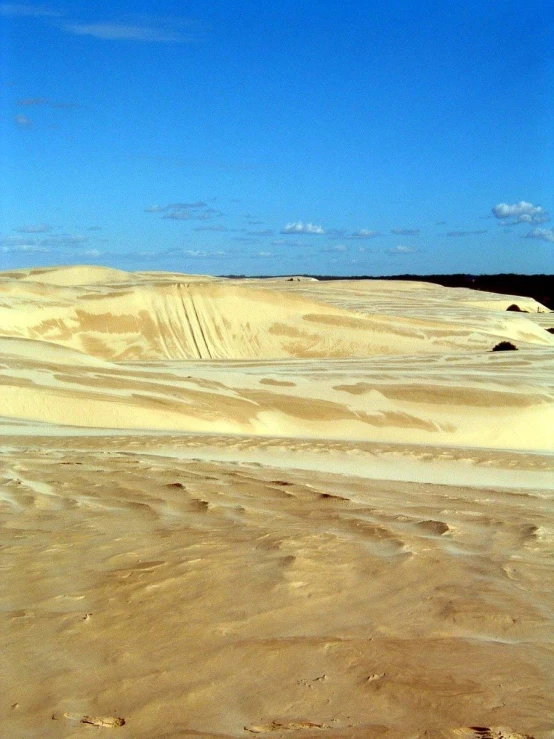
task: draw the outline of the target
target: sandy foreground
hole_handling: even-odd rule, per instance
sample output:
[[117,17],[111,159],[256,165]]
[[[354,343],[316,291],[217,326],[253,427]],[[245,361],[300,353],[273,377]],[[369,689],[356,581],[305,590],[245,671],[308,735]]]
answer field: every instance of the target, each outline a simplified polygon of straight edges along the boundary
[[[9,739],[114,736],[131,739],[182,737],[386,737],[392,739],[545,739],[554,737],[554,334],[554,314],[533,300],[419,283],[289,280],[238,280],[82,266],[0,272],[0,737]],[[519,352],[490,352],[500,340],[517,344]],[[514,302],[526,313],[506,312]]]

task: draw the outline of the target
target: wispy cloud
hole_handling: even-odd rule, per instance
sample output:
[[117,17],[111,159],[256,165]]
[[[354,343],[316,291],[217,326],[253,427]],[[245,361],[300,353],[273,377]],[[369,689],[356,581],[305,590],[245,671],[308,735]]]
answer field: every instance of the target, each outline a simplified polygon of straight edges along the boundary
[[59,17],[62,15],[60,12],[52,10],[43,6],[26,4],[10,3],[0,3],[0,16],[9,17]]
[[85,244],[88,240],[88,237],[80,234],[57,234],[42,240],[41,244],[54,247],[73,247]]
[[226,252],[219,250],[214,251],[200,250],[184,250],[182,253],[186,256],[197,259],[205,259],[220,258],[228,256]]
[[30,97],[17,100],[17,106],[26,107],[49,106],[56,109],[68,110],[80,108],[79,104],[71,102],[64,102],[52,101],[44,97]]
[[201,231],[206,232],[218,232],[222,233],[227,232],[237,232],[239,229],[232,229],[220,224],[215,224],[211,225],[194,227],[194,231],[199,232]]
[[73,22],[65,23],[62,27],[65,31],[76,35],[87,36],[106,41],[126,41],[184,43],[194,40],[194,36],[189,32],[184,32],[181,22],[162,22],[149,24],[112,22],[88,23],[77,23]]
[[446,233],[446,237],[464,237],[474,235],[481,235],[488,232],[485,230],[471,230],[469,231],[450,231]]
[[16,125],[20,128],[28,128],[32,126],[32,121],[23,114],[17,114],[14,118]]
[[347,249],[346,245],[337,245],[335,246],[325,247],[320,250],[323,253],[343,253],[347,251]]
[[38,224],[34,225],[27,225],[16,228],[14,230],[19,233],[35,234],[46,233],[52,231],[53,227],[47,224]]
[[36,240],[31,239],[27,239],[20,237],[0,237],[0,246],[5,247],[15,247],[27,245],[33,245],[37,244]]
[[310,245],[298,240],[286,239],[278,239],[270,241],[272,246],[285,246],[306,247]]
[[206,221],[216,217],[219,217],[224,215],[221,211],[207,206],[207,203],[203,201],[197,201],[193,202],[184,202],[172,203],[164,206],[158,205],[152,205],[144,208],[144,212],[155,214],[163,214],[162,218],[168,220],[182,221],[195,220]]
[[[51,235],[41,239],[18,237],[0,237],[0,247],[5,251],[39,251],[43,252],[50,251],[54,249],[65,248],[73,249],[86,245],[88,241],[88,237],[78,234],[70,234],[65,233]],[[51,227],[47,226],[32,226],[30,227],[22,227],[30,230],[16,229],[19,233],[40,234],[47,233]]]
[[292,222],[285,225],[280,233],[285,235],[292,234],[298,234],[321,235],[325,234],[324,227],[310,223],[305,223],[300,221],[298,222]]
[[134,16],[124,20],[106,21],[87,23],[69,19],[65,13],[40,5],[13,3],[0,3],[0,17],[18,17],[39,18],[53,23],[60,30],[75,35],[86,36],[105,41],[124,41],[150,43],[185,43],[194,41],[199,38],[198,28],[190,19],[153,16]]
[[241,236],[237,237],[233,237],[233,241],[235,241],[247,244],[262,244],[263,240],[259,238],[253,237],[244,236]]
[[420,229],[408,228],[395,228],[391,229],[391,233],[397,235],[407,236],[416,235],[420,234]]
[[47,98],[39,97],[33,98],[24,98],[17,101],[17,105],[22,106],[36,106],[45,105],[49,102]]
[[391,254],[400,255],[404,255],[414,253],[416,253],[418,250],[412,247],[403,245],[399,245],[387,250],[387,253]]
[[378,231],[366,229],[361,229],[344,237],[345,238],[351,240],[357,240],[370,239],[375,238],[381,236],[381,233]]
[[196,201],[194,202],[183,202],[173,203],[166,206],[166,209],[171,210],[191,210],[203,208],[207,208],[207,203],[203,201]]
[[500,203],[492,208],[492,212],[495,217],[502,220],[509,219],[513,219],[510,225],[515,225],[520,223],[535,224],[541,224],[547,222],[550,218],[549,214],[540,206],[536,206],[529,202],[521,201],[518,203],[512,204]]
[[0,252],[5,254],[14,253],[48,253],[52,250],[40,244],[27,243],[21,244],[5,245],[0,242]]
[[541,240],[547,242],[554,243],[554,229],[547,229],[535,228],[527,234],[525,238],[529,238]]
[[175,211],[170,213],[166,213],[162,218],[164,219],[180,221],[186,221],[191,219],[191,213],[187,211]]

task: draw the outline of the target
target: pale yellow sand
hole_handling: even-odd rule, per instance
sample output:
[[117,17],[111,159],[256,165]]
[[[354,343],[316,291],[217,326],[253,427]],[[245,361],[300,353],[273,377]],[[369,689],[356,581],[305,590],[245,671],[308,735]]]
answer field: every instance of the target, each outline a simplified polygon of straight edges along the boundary
[[[554,651],[552,621],[554,601],[554,336],[546,331],[549,313],[535,301],[413,283],[226,280],[169,273],[129,273],[103,268],[77,267],[0,273],[0,675],[0,735],[15,739],[112,735],[140,739],[168,737],[349,737],[510,739],[554,737]],[[491,353],[489,348],[502,339],[519,344],[520,352]],[[513,301],[533,314],[506,313]]]

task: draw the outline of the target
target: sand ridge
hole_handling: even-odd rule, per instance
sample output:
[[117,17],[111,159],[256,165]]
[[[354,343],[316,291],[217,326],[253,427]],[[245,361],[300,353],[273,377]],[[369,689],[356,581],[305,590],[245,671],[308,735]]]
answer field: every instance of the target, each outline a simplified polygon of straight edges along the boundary
[[[52,739],[107,735],[131,739],[218,737],[445,739],[553,739],[554,731],[553,571],[554,535],[554,341],[546,308],[530,299],[397,281],[242,280],[80,266],[0,272],[0,666],[3,678],[0,706],[1,736]],[[490,352],[503,339],[518,344],[518,352]],[[512,302],[531,313],[506,312]]]

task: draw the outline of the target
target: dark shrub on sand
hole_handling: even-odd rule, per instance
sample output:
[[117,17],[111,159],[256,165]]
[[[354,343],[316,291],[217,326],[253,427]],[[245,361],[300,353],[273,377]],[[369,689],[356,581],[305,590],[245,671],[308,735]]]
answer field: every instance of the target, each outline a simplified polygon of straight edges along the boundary
[[498,351],[517,350],[516,346],[510,342],[506,341],[502,341],[493,347],[492,351]]

